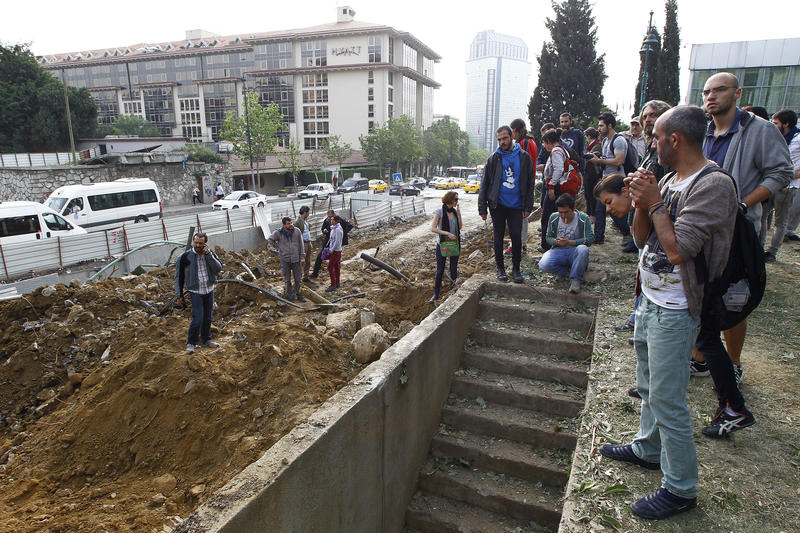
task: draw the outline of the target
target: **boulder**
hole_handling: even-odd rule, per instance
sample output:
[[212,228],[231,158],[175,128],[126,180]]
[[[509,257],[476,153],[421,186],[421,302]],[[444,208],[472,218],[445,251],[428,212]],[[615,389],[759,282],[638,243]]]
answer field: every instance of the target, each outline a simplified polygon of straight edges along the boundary
[[152,483],[154,488],[158,493],[165,494],[169,494],[175,488],[177,484],[177,480],[171,473],[166,473],[154,479]]
[[377,360],[380,356],[389,346],[389,342],[388,335],[379,324],[370,324],[356,333],[352,341],[355,359],[360,363],[365,364]]
[[375,323],[375,312],[363,310],[360,314],[360,323],[361,329],[371,324]]
[[351,309],[343,311],[328,314],[326,320],[326,328],[338,331],[343,335],[350,337],[354,335],[358,327],[360,319],[360,312],[356,309]]

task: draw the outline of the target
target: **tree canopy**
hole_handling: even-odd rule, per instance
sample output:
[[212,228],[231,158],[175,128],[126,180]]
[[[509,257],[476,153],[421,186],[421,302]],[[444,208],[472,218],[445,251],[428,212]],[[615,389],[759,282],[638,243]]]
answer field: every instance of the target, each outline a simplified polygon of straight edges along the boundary
[[430,165],[435,166],[447,167],[466,164],[469,159],[469,135],[460,129],[459,124],[451,120],[449,116],[445,116],[431,125],[423,134],[424,147],[427,153],[427,160]]
[[589,0],[563,0],[559,2],[553,0],[552,5],[555,15],[555,19],[547,18],[545,24],[551,35],[551,41],[545,42],[538,57],[539,75],[537,86],[529,102],[528,113],[532,134],[538,138],[540,126],[547,122],[558,123],[558,116],[564,112],[570,112],[576,123],[583,124],[599,113],[602,103],[602,91],[606,77],[604,54],[598,56],[595,47],[597,29]]
[[335,162],[340,170],[344,161],[351,156],[353,152],[352,145],[343,141],[339,135],[332,135],[324,139],[322,147],[322,151],[329,162]]
[[391,119],[383,127],[377,128],[368,134],[359,136],[359,141],[362,147],[366,159],[370,162],[378,165],[382,174],[385,167],[389,167],[394,170],[407,170],[412,164],[423,159],[425,152],[422,142],[422,133],[410,118],[402,115]]
[[137,115],[120,115],[116,120],[114,124],[106,124],[98,126],[98,134],[103,136],[108,135],[136,135],[140,137],[160,137],[161,133],[157,126],[153,123]]
[[[7,46],[0,44],[0,152],[44,152],[68,149],[69,144],[63,84],[40,66],[26,45],[19,44]],[[97,118],[97,108],[88,90],[68,87],[67,91],[74,138],[94,138]]]

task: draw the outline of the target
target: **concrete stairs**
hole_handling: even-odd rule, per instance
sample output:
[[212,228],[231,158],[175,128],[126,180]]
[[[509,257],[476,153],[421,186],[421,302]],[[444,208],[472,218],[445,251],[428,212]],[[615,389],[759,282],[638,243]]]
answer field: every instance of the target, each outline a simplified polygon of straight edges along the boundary
[[484,286],[480,308],[464,347],[461,367],[453,375],[449,397],[443,407],[439,430],[431,442],[430,454],[420,473],[418,488],[409,505],[406,515],[406,532],[454,532],[555,531],[561,518],[561,503],[577,438],[578,417],[583,407],[597,302],[594,298],[540,289],[525,285],[489,283]]

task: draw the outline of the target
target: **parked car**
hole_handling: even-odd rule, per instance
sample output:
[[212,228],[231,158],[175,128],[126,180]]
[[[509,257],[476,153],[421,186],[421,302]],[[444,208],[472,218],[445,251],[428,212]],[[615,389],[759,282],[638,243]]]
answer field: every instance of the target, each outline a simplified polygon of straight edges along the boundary
[[[37,202],[25,201],[9,201],[0,203],[0,244],[7,244],[81,234],[87,234],[86,230],[75,223],[70,222],[50,208]],[[75,216],[70,214],[67,218]]]
[[212,205],[213,210],[227,210],[253,206],[262,207],[266,204],[267,196],[251,191],[245,190],[243,191],[235,191],[229,194],[220,200],[216,201]]
[[375,192],[383,192],[387,190],[388,186],[386,182],[382,180],[378,179],[369,180],[369,188]]
[[413,185],[419,187],[419,188],[423,188],[427,186],[427,181],[425,178],[421,177],[413,177],[408,180],[409,185]]
[[366,178],[349,178],[341,184],[338,190],[339,193],[349,193],[365,191],[369,191],[369,180]]
[[457,178],[441,178],[441,181],[437,182],[435,186],[436,189],[454,189],[458,188]]
[[429,182],[428,180],[427,186],[432,188],[436,188],[436,184],[443,180],[447,179],[443,177],[433,177]]
[[421,190],[418,186],[407,183],[401,183],[397,184],[392,184],[389,188],[389,195],[412,196],[416,196],[420,194]]
[[297,198],[306,198],[327,199],[332,194],[336,194],[331,183],[313,183],[308,186],[297,194]]
[[453,188],[460,188],[465,186],[467,182],[466,178],[461,178],[455,177],[451,179],[454,186]]
[[474,179],[469,179],[466,184],[463,188],[464,192],[467,193],[473,192],[474,193],[478,193],[480,189],[480,181],[476,178]]

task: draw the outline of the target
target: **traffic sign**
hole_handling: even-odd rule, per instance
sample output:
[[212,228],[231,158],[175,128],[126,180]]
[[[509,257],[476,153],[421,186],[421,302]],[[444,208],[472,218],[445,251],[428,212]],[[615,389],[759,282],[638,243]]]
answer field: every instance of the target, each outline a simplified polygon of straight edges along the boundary
[[397,184],[402,182],[402,173],[393,173],[392,176],[393,182]]

